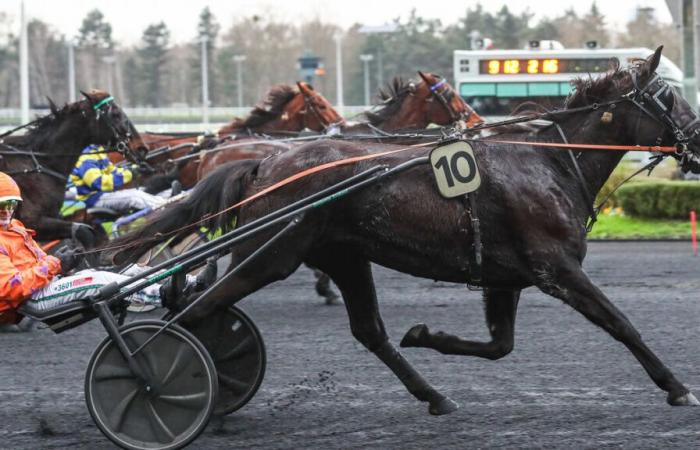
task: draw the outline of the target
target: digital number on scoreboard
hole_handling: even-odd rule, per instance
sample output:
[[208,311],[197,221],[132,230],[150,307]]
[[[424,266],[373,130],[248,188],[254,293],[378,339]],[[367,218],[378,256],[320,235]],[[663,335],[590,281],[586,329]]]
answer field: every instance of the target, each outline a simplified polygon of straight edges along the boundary
[[539,58],[532,58],[530,59],[488,59],[479,61],[479,72],[483,75],[511,75],[577,73],[588,73],[605,72],[610,68],[611,58],[581,59]]

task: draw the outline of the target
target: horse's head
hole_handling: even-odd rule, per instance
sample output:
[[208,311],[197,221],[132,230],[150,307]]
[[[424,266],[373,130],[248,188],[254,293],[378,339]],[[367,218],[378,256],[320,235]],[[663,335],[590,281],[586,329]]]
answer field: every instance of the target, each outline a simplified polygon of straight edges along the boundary
[[93,90],[88,93],[81,91],[85,99],[83,100],[82,113],[89,121],[88,127],[91,132],[91,143],[105,145],[111,149],[117,150],[134,160],[139,161],[137,155],[130,150],[130,140],[141,141],[138,132],[123,110],[119,107],[109,93],[97,90]]
[[637,61],[628,68],[623,70],[616,68],[600,81],[588,81],[580,80],[573,82],[576,88],[567,101],[567,108],[579,108],[595,110],[597,114],[591,114],[593,120],[612,126],[618,134],[625,133],[628,141],[637,145],[662,146],[676,146],[678,152],[673,156],[681,161],[681,169],[700,174],[700,117],[681,95],[656,73],[661,57],[662,46],[654,53],[646,59]]
[[452,86],[448,83],[446,79],[434,74],[418,71],[418,74],[423,81],[415,86],[415,91],[413,95],[416,99],[416,101],[424,103],[426,114],[430,122],[440,125],[448,125],[457,122],[463,121],[468,128],[478,124],[483,123],[483,119],[455,92]]
[[261,133],[291,131],[297,132],[306,128],[316,131],[322,131],[335,124],[344,124],[344,119],[337,113],[326,99],[306,83],[298,82],[296,88],[285,84],[276,86],[271,89],[263,102],[255,106],[247,117],[242,119],[235,119],[217,132],[221,136],[235,133],[241,130],[256,133]]
[[304,82],[297,82],[297,86],[299,90],[299,95],[289,102],[289,111],[285,107],[285,111],[289,116],[298,115],[302,115],[303,128],[307,128],[316,131],[322,131],[334,125],[344,125],[345,121],[325,98],[321,94],[314,90],[312,86]]
[[417,83],[412,81],[405,82],[400,78],[395,78],[389,88],[380,90],[379,96],[382,103],[372,111],[364,112],[372,125],[377,126],[386,131],[414,128],[422,129],[433,123],[439,125],[450,125],[461,122],[470,127],[483,122],[482,118],[472,110],[454,90],[445,79],[433,74],[418,72],[422,80]]

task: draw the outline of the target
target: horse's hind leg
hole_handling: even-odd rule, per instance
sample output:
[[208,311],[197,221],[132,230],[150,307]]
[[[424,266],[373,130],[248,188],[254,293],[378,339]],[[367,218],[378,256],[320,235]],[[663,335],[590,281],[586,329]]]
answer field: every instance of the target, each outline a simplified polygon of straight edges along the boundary
[[422,324],[415,326],[408,331],[401,342],[401,347],[423,347],[433,349],[445,354],[477,356],[494,360],[502,358],[512,351],[514,342],[514,327],[520,290],[494,289],[486,288],[483,295],[486,320],[489,332],[492,338],[490,342],[479,342],[464,340],[456,336],[442,332],[431,333],[426,325]]
[[[284,279],[294,272],[300,265],[304,256],[315,236],[312,232],[314,224],[305,223],[298,225],[299,227],[272,244],[243,267],[235,274],[229,275],[230,271],[266,243],[273,235],[266,235],[240,243],[231,253],[232,262],[230,267],[217,283],[221,283],[216,287],[212,287],[206,298],[197,299],[197,304],[192,307],[185,318],[186,321],[195,321],[205,317],[219,309],[228,307],[252,293],[275,281]],[[187,305],[178,305],[180,309]]]
[[606,297],[590,280],[578,264],[572,262],[567,265],[552,266],[548,265],[546,269],[537,272],[537,285],[544,292],[560,299],[582,314],[592,322],[605,330],[615,339],[623,343],[634,355],[657,386],[668,393],[667,402],[675,406],[700,406],[699,402],[687,388],[677,380],[673,374],[643,342],[639,333],[624,315]]
[[447,414],[457,409],[457,404],[434,389],[410,364],[389,341],[378,308],[376,294],[373,282],[370,263],[361,257],[340,250],[332,252],[332,256],[313,261],[313,264],[328,274],[340,289],[348,312],[351,330],[354,337],[388,366],[403,383],[409,392],[418,399],[429,403],[429,413],[436,415]]

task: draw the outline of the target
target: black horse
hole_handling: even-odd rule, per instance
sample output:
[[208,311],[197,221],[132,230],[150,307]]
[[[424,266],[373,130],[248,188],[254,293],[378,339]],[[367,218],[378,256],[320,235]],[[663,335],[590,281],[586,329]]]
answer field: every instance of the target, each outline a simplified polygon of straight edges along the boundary
[[[584,187],[594,196],[623,156],[623,152],[585,151],[576,158],[583,176],[579,177],[568,153],[530,145],[489,142],[498,139],[563,142],[556,125],[525,131],[510,131],[473,143],[483,183],[476,192],[476,212],[481,222],[483,259],[481,279],[474,279],[472,211],[462,199],[445,199],[438,194],[430,167],[421,166],[307,214],[290,234],[227,281],[225,285],[193,308],[191,320],[203,318],[272,282],[288,277],[304,261],[324,270],[341,289],[349,315],[352,334],[390,368],[417,399],[429,402],[431,414],[451,413],[457,405],[436,391],[418,374],[389,341],[378,310],[370,261],[416,276],[445,281],[480,284],[483,288],[486,318],[491,342],[472,342],[419,325],[408,331],[401,344],[405,347],[428,347],[443,353],[500,359],[512,351],[516,311],[521,290],[533,285],[569,305],[628,347],[658,387],[667,392],[670,405],[700,405],[693,395],[649,349],[631,323],[591,281],[581,267],[586,253],[586,221],[592,208]],[[600,78],[578,80],[562,114],[552,116],[570,143],[614,144],[679,145],[686,169],[697,171],[700,123],[688,103],[655,74],[661,54],[660,48],[647,60],[641,60],[628,69],[616,68]],[[393,147],[348,142],[318,141],[262,161],[243,161],[227,165],[203,181],[189,199],[164,211],[140,231],[113,243],[125,246],[115,254],[116,260],[131,259],[144,248],[167,238],[166,233],[249,196],[296,172],[325,162],[385,150]],[[426,155],[423,149],[412,150],[322,172],[277,190],[234,211],[241,225],[379,163],[395,166],[413,157]],[[234,261],[242,261],[271,236],[272,232],[243,243],[232,252]],[[230,215],[219,222],[232,223]]]
[[90,144],[104,145],[108,148],[122,148],[127,151],[126,142],[138,134],[126,115],[107,93],[102,91],[92,91],[84,94],[83,100],[58,108],[51,101],[51,113],[34,121],[23,136],[9,136],[0,142],[0,170],[11,175],[17,182],[21,189],[24,201],[16,216],[30,228],[35,229],[42,241],[75,237],[86,247],[92,246],[94,237],[87,226],[61,219],[59,214],[64,198],[65,188],[68,177],[83,149]]

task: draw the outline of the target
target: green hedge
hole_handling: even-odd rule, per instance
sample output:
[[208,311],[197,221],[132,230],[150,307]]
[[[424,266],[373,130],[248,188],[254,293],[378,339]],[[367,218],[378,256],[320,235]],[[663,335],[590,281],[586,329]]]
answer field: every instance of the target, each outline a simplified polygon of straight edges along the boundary
[[691,208],[700,214],[700,181],[657,181],[655,182],[642,182],[625,185],[618,190],[617,197],[625,213],[632,216],[651,218],[680,219],[688,219]]

